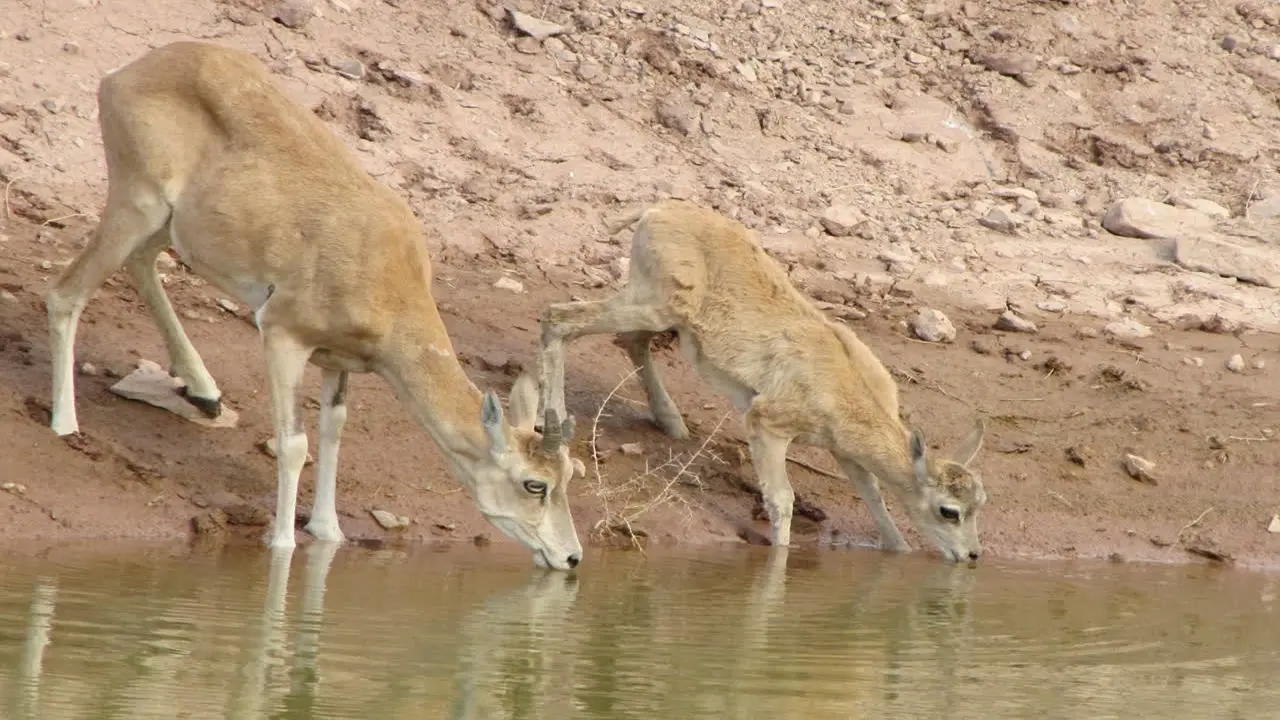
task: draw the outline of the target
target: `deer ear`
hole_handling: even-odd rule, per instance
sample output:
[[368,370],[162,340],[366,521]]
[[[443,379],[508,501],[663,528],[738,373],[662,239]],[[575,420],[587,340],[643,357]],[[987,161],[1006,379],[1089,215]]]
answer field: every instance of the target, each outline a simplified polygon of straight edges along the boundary
[[917,481],[921,485],[931,484],[932,480],[929,475],[926,457],[926,443],[922,432],[918,429],[912,429],[909,446],[910,457]]
[[506,440],[503,426],[504,420],[500,402],[496,394],[491,391],[486,391],[483,396],[481,410],[481,422],[490,444],[490,453],[501,454],[506,452]]
[[526,373],[522,373],[516,380],[512,387],[509,397],[510,416],[509,420],[511,425],[526,432],[534,432],[536,421],[536,413],[538,401],[538,387],[536,381]]
[[985,421],[979,417],[976,421],[973,429],[952,454],[953,461],[965,467],[971,463],[982,447],[985,431]]

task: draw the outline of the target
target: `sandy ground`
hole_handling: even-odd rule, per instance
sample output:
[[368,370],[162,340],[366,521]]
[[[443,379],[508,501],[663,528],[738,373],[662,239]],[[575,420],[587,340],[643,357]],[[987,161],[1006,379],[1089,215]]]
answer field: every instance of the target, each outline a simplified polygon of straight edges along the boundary
[[[0,454],[0,540],[189,537],[193,518],[222,507],[241,523],[228,536],[252,541],[273,504],[272,460],[257,448],[270,432],[260,347],[246,313],[170,262],[165,282],[190,334],[242,421],[236,429],[206,429],[106,390],[142,358],[165,362],[162,343],[125,273],[113,277],[85,310],[78,337],[80,438],[64,442],[48,430],[49,358],[41,293],[90,233],[106,187],[93,92],[102,73],[172,39],[202,38],[258,54],[288,91],[331,123],[375,176],[401,191],[420,215],[436,266],[437,302],[475,382],[507,392],[518,364],[533,362],[538,314],[546,302],[607,294],[625,272],[626,237],[608,237],[602,221],[660,196],[688,197],[746,222],[802,288],[863,337],[898,377],[907,409],[936,447],[951,448],[978,412],[989,418],[988,442],[978,463],[992,499],[980,522],[988,551],[1005,556],[1181,561],[1217,554],[1247,565],[1280,565],[1280,536],[1265,529],[1280,506],[1277,357],[1280,193],[1274,158],[1280,133],[1280,11],[1266,3],[1144,3],[1141,14],[1092,0],[1052,3],[737,2],[512,4],[562,31],[541,42],[513,30],[503,6],[339,0],[317,3],[13,0],[0,22]],[[573,487],[580,531],[594,538],[623,516],[651,542],[761,541],[768,528],[755,505],[737,423],[728,410],[671,350],[662,351],[670,388],[696,435],[675,444],[650,425],[635,381],[624,384],[595,425],[603,462]],[[377,377],[357,378],[342,452],[339,505],[349,537],[445,540],[493,534],[446,473],[438,453]],[[796,518],[797,543],[872,544],[874,526],[846,482],[793,465],[791,479],[821,522]],[[590,459],[592,418],[630,366],[608,337],[573,344],[569,403],[582,428],[574,454]],[[923,307],[943,311],[957,330],[954,342],[930,343],[913,336],[912,317]],[[1132,479],[1121,466],[1126,451],[1154,461],[1155,485]],[[408,530],[388,534],[369,517],[374,507],[411,517]],[[1006,309],[1035,324],[1034,333],[994,328]],[[793,456],[818,468],[835,469],[823,453],[796,449]],[[520,293],[493,284],[503,276],[519,281]]]

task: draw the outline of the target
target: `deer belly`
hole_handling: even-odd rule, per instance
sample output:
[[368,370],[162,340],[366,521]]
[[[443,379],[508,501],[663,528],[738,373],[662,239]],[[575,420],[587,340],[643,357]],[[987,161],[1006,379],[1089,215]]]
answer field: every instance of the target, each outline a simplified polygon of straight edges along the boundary
[[172,221],[170,227],[170,245],[180,260],[195,273],[219,289],[246,304],[256,313],[264,305],[271,294],[272,288],[269,284],[252,277],[238,277],[233,273],[226,273],[214,265],[204,262],[202,258],[183,245]]

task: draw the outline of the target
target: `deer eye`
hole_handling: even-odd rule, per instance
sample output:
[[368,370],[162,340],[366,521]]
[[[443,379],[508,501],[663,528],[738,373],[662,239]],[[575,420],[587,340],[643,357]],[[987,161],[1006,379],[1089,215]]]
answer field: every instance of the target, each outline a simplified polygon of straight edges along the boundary
[[939,506],[939,515],[944,519],[951,522],[957,522],[960,518],[960,512],[957,508],[950,506]]
[[530,494],[540,496],[545,495],[548,487],[546,483],[538,480],[525,480],[522,487]]

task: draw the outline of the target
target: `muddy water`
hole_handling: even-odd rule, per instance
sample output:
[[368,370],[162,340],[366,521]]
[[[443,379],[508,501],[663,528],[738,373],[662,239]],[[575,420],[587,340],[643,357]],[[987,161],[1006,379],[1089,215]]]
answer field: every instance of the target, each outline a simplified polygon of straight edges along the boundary
[[1188,567],[986,563],[976,569],[949,567],[926,557],[892,557],[870,552],[792,551],[740,547],[710,551],[597,552],[589,555],[578,577],[532,569],[525,555],[506,548],[320,551],[303,547],[288,560],[245,549],[192,554],[145,548],[0,553],[0,716],[17,720],[75,718],[788,718],[1119,718],[1150,717],[1274,718],[1280,714],[1280,577]]

